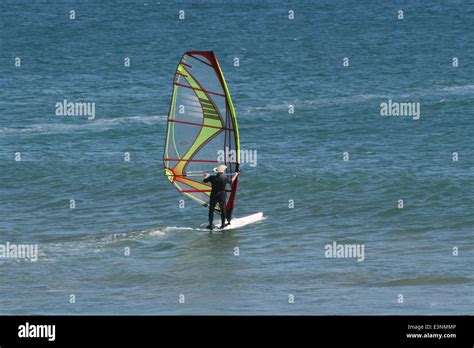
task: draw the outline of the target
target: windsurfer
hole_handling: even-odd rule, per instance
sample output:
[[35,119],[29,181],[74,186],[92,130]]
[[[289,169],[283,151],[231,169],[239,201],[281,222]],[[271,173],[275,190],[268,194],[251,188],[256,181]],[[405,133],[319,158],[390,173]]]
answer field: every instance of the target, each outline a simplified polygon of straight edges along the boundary
[[231,185],[235,180],[239,174],[239,172],[237,172],[230,178],[224,174],[228,166],[220,165],[213,170],[217,173],[212,176],[208,173],[204,174],[204,182],[206,183],[210,182],[212,187],[210,198],[209,209],[209,225],[206,227],[211,230],[213,229],[214,210],[218,202],[220,207],[221,215],[221,229],[226,226],[225,222],[226,218],[226,203],[227,197],[225,188],[227,184]]

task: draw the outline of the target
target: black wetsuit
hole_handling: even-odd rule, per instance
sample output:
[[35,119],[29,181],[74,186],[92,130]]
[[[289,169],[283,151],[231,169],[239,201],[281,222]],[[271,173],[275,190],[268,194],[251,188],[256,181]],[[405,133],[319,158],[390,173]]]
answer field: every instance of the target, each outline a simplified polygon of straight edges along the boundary
[[227,197],[225,189],[227,184],[232,184],[232,180],[228,177],[223,174],[218,174],[204,179],[205,184],[206,183],[210,182],[212,186],[212,190],[210,198],[209,215],[209,223],[211,227],[213,223],[214,211],[217,203],[219,203],[221,212],[221,220],[222,226],[225,226],[226,214],[226,209],[225,209]]

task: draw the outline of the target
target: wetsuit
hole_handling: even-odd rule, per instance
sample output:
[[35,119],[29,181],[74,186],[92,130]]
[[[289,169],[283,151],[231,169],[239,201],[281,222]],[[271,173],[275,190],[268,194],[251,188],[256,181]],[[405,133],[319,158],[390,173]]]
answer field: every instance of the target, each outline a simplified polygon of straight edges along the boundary
[[227,197],[225,189],[227,184],[232,184],[232,180],[224,174],[218,174],[204,179],[205,184],[206,183],[210,182],[212,187],[210,198],[209,213],[209,224],[211,227],[213,223],[214,211],[217,203],[219,203],[221,212],[221,226],[225,226],[226,213],[226,209],[225,209]]

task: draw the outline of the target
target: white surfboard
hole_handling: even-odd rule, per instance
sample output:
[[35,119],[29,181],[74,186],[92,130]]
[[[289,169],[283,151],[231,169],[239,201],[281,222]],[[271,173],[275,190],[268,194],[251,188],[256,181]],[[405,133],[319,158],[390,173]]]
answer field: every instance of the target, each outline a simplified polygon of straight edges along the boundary
[[[251,215],[240,218],[234,218],[231,220],[231,224],[226,226],[223,230],[218,228],[219,225],[214,225],[214,230],[217,231],[230,230],[240,228],[247,225],[255,223],[261,221],[265,219],[263,216],[263,212],[259,212]],[[201,228],[198,228],[198,230],[201,230],[210,231],[204,227],[208,224],[203,224]]]

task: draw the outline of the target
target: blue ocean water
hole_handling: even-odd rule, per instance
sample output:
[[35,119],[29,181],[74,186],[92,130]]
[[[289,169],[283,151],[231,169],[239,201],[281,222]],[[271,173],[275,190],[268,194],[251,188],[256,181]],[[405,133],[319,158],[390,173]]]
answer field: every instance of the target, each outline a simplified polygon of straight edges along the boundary
[[[470,1],[395,1],[391,2],[327,1],[179,1],[24,1],[0,1],[0,243],[38,244],[39,256],[37,262],[0,258],[0,314],[408,314],[474,314],[474,193],[473,184],[474,36],[474,3]],[[177,206],[181,197],[162,174],[162,154],[174,72],[180,56],[187,50],[213,50],[218,57],[234,101],[243,149],[258,150],[258,166],[243,165],[235,216],[264,212],[265,221],[232,231],[210,234],[192,229],[207,221],[207,210],[187,200],[184,210]],[[64,100],[96,102],[96,118],[55,116],[55,104]],[[388,100],[421,103],[421,118],[380,116],[380,104]],[[365,260],[325,257],[325,246],[334,242],[365,245]],[[124,67],[125,56],[130,58],[131,67]],[[459,67],[453,67],[453,56],[459,59]],[[179,20],[179,10],[184,10],[185,20]],[[15,58],[21,58],[21,67],[15,67]],[[349,58],[349,66],[343,67],[343,58]],[[130,162],[124,161],[125,152],[130,153]],[[342,161],[346,151],[350,161]],[[456,151],[460,160],[451,159]],[[397,208],[401,198],[405,207]]]

